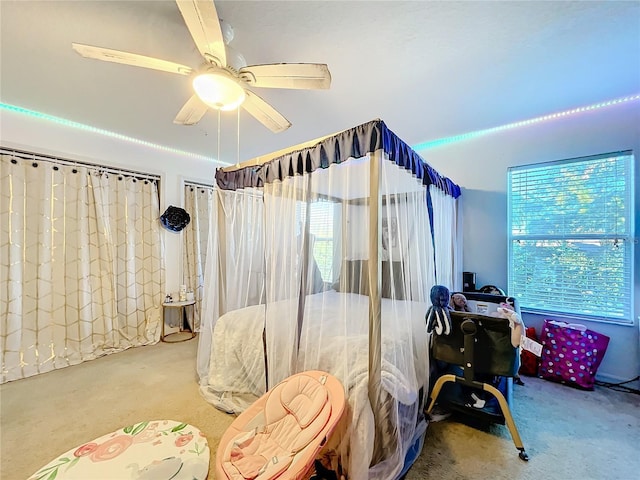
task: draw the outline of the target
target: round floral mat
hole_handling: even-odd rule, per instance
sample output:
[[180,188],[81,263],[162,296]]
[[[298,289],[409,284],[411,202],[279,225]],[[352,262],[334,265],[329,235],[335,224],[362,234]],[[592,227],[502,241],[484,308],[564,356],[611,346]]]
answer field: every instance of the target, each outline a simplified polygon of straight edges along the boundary
[[52,480],[56,479],[75,480],[108,480],[127,479],[150,480],[205,480],[208,474],[210,453],[206,437],[195,426],[171,420],[144,421],[128,426],[71,449],[46,465],[31,476],[28,480]]

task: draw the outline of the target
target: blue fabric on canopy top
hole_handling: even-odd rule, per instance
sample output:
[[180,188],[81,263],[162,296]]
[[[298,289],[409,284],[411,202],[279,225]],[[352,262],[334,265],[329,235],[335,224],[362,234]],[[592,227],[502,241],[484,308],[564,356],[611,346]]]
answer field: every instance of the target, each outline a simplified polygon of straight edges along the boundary
[[424,161],[416,152],[389,129],[383,121],[378,119],[352,128],[321,140],[312,146],[281,155],[261,165],[245,167],[227,171],[223,168],[217,169],[215,177],[219,188],[229,190],[251,187],[261,187],[266,184],[292,176],[312,172],[319,168],[327,168],[333,164],[339,164],[350,158],[359,158],[378,150],[383,149],[391,161],[413,173],[425,186],[433,185],[457,199],[461,193],[460,187],[448,178],[441,175]]

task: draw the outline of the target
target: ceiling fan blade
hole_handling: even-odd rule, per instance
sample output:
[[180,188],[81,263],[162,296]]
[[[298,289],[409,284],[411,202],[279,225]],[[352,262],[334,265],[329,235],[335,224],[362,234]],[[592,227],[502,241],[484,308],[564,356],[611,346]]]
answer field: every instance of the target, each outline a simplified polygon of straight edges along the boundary
[[257,87],[299,89],[329,89],[331,82],[331,75],[326,64],[301,63],[289,64],[277,64],[253,65],[241,68],[239,71],[241,78],[246,81],[249,85]]
[[174,124],[191,125],[198,123],[207,111],[208,107],[194,94],[185,104],[181,109],[173,121]]
[[246,98],[242,105],[245,110],[273,132],[278,133],[287,129],[292,125],[289,121],[264,100],[254,93],[246,89]]
[[90,58],[117,63],[152,69],[185,75],[192,74],[192,68],[172,62],[132,53],[76,43],[72,43],[72,48],[83,57]]
[[190,33],[200,53],[208,60],[214,61],[224,68],[226,65],[226,57],[225,46],[218,16],[213,0],[200,1],[196,0],[176,0],[179,9]]

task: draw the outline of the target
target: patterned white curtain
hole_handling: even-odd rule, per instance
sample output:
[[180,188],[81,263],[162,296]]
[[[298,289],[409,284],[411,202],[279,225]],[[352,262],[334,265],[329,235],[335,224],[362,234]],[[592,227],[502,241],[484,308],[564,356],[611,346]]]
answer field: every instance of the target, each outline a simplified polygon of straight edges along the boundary
[[184,230],[183,269],[183,283],[189,288],[193,290],[196,302],[194,306],[194,330],[200,331],[202,304],[204,292],[204,272],[207,256],[207,250],[211,217],[211,211],[213,203],[213,187],[191,184],[185,184],[185,209],[191,217],[191,221]]
[[160,307],[163,289],[162,239],[160,234],[157,179],[105,172],[97,168],[3,153],[0,157],[0,290],[0,343],[2,359],[1,383],[46,372],[133,347],[157,342],[160,334]]

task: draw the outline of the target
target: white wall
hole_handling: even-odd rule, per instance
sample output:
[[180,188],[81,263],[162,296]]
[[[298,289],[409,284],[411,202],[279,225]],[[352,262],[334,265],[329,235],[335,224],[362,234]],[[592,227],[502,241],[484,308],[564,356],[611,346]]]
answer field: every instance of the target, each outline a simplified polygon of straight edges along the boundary
[[[170,205],[184,207],[184,180],[213,184],[216,165],[211,161],[175,154],[81,130],[61,125],[15,112],[1,110],[0,115],[0,142],[2,146],[68,159],[159,175],[161,179],[160,184],[160,214]],[[165,257],[165,287],[168,292],[177,292],[182,281],[182,233],[175,233],[162,228]]]
[[[428,163],[462,187],[463,235],[463,270],[477,272],[477,286],[492,284],[507,290],[507,167],[633,149],[635,156],[636,178],[640,178],[640,101],[627,103],[504,131],[419,152]],[[640,372],[639,318],[640,312],[640,250],[636,234],[633,326],[608,325],[600,322],[584,322],[588,327],[611,337],[611,342],[597,376],[601,379],[623,381],[636,377]],[[526,326],[535,326],[538,334],[545,317],[524,313]],[[640,227],[640,187],[636,182],[636,233]]]
[[[424,159],[441,173],[451,178],[463,188],[462,204],[464,233],[463,270],[477,272],[477,285],[492,284],[507,288],[507,272],[506,169],[511,166],[632,149],[636,156],[636,174],[640,179],[640,103],[636,102],[613,106],[564,118],[509,130],[420,152]],[[169,205],[184,206],[182,183],[187,180],[212,184],[216,166],[211,162],[164,152],[7,111],[0,111],[0,138],[2,145],[77,160],[157,174],[161,175],[161,213]],[[636,242],[635,259],[635,283],[634,322],[633,327],[584,322],[591,328],[611,337],[611,343],[599,372],[599,378],[625,381],[640,374],[639,318],[640,314],[640,249]],[[164,230],[166,273],[166,290],[176,292],[181,282],[181,235]],[[540,331],[543,317],[524,314],[525,323]],[[640,187],[636,187],[636,226],[640,229]]]

